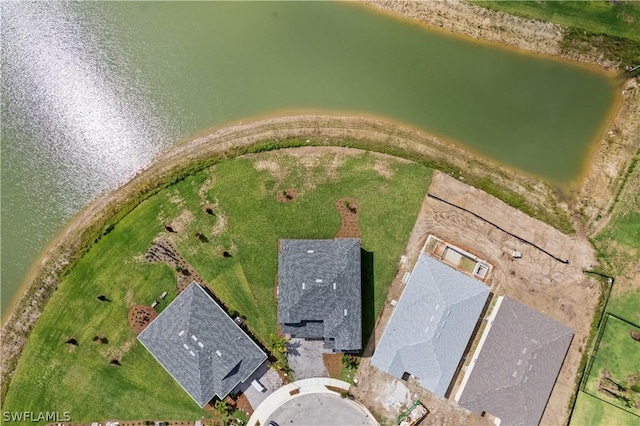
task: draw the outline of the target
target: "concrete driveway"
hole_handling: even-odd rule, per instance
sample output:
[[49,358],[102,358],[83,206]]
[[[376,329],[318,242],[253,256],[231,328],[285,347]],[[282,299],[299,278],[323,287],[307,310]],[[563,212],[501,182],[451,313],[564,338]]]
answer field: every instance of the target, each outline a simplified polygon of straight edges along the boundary
[[328,373],[323,361],[322,354],[332,352],[324,348],[324,342],[321,340],[306,340],[298,338],[292,338],[287,344],[287,352],[286,356],[290,367],[296,380],[318,377],[328,377]]
[[[283,386],[283,382],[277,372],[272,369],[269,362],[265,361],[244,383],[239,383],[234,390],[233,393],[240,392],[244,393],[252,407],[255,409],[273,392]],[[261,392],[251,385],[251,382],[256,379],[267,389],[263,392]]]

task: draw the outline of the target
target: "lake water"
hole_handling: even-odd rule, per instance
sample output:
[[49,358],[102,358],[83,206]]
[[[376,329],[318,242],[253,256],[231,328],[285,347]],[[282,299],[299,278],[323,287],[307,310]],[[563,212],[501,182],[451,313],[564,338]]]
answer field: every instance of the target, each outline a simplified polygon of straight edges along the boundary
[[580,67],[452,37],[351,4],[317,2],[307,3],[183,2],[2,3],[2,171],[1,293],[3,310],[7,309],[31,263],[62,224],[97,194],[120,185],[151,162],[154,156],[177,140],[208,127],[282,111],[324,111],[355,112],[390,118],[458,143],[495,160],[565,187],[577,178],[588,159],[590,146],[615,102],[617,83],[612,77]]

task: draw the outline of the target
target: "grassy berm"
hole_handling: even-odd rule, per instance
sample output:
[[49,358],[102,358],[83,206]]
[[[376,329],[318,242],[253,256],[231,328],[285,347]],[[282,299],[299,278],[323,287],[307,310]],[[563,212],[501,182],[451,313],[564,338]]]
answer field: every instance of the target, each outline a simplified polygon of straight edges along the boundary
[[[430,181],[431,170],[423,166],[353,150],[314,150],[298,158],[294,151],[279,151],[230,160],[188,177],[147,200],[123,219],[87,253],[63,279],[31,334],[7,394],[2,411],[70,412],[74,423],[106,420],[194,420],[211,415],[201,410],[137,340],[127,324],[128,309],[135,304],[150,304],[165,290],[170,296],[157,307],[161,310],[175,297],[175,272],[168,265],[147,263],[143,255],[158,235],[169,238],[227,306],[245,317],[248,325],[267,347],[270,333],[276,331],[276,305],[274,287],[277,271],[277,243],[279,238],[333,238],[340,226],[340,217],[335,206],[337,198],[350,197],[358,201],[362,246],[367,252],[363,285],[364,331],[368,335],[380,310]],[[281,203],[275,196],[290,188],[297,188],[296,197]],[[106,337],[106,343],[93,341],[98,334]],[[110,365],[111,359],[118,359],[122,366]],[[169,223],[176,233],[163,231]],[[72,337],[78,342],[77,346],[66,343]],[[98,301],[98,295],[104,295],[109,301]]]

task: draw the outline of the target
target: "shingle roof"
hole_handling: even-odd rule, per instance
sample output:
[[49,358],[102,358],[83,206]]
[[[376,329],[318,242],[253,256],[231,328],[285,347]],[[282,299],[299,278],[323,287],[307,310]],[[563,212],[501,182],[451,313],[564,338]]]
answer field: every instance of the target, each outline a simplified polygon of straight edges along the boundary
[[449,386],[489,295],[489,288],[480,282],[430,257],[423,254],[418,260],[371,360],[373,365],[396,377],[401,378],[405,372],[417,376],[422,387],[440,396],[444,396]]
[[514,425],[534,425],[539,423],[572,339],[573,331],[568,327],[506,296],[501,301],[494,319],[458,402],[469,410],[480,413],[485,411],[501,419],[503,424]]
[[238,383],[247,379],[267,358],[264,352],[249,338],[205,291],[199,284],[193,282],[137,337],[140,341],[195,401],[202,407],[214,397],[224,398]]
[[[351,238],[327,240],[280,240],[278,287],[278,320],[283,332],[299,337],[325,338],[325,345],[336,350],[349,351],[361,350],[362,342],[361,270],[360,240]],[[308,321],[323,321],[321,323]]]

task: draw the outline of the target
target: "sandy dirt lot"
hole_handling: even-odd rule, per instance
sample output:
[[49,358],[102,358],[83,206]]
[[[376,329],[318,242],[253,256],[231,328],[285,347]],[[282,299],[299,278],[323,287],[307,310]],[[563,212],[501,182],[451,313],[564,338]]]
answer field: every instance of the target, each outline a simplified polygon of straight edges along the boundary
[[[370,343],[367,348],[357,376],[359,383],[353,392],[359,400],[369,402],[368,408],[375,414],[392,421],[402,409],[385,403],[385,394],[396,379],[370,366],[369,362],[374,342],[379,340],[393,311],[390,301],[399,298],[403,288],[401,281],[403,274],[412,268],[429,234],[433,234],[486,260],[494,266],[487,283],[495,295],[507,295],[571,327],[575,335],[542,420],[543,425],[557,425],[566,422],[567,406],[574,387],[576,374],[587,339],[592,318],[599,296],[599,283],[583,274],[582,269],[591,267],[594,261],[593,252],[587,240],[580,237],[567,237],[542,222],[528,219],[527,228],[535,228],[532,234],[558,247],[568,247],[568,263],[563,263],[531,244],[500,229],[513,229],[514,223],[523,219],[520,212],[497,201],[487,194],[468,191],[469,198],[460,197],[466,184],[436,171],[429,192],[444,197],[449,193],[454,195],[448,203],[426,195],[402,261]],[[429,424],[468,423],[471,415],[451,401],[437,397],[409,383],[409,390],[418,397],[432,413],[427,419]],[[492,204],[492,224],[479,217],[484,212],[478,207]],[[475,215],[452,205],[457,201],[463,204],[467,210],[479,210]],[[513,250],[521,252],[523,257],[515,260],[510,256]],[[487,420],[477,418],[478,422]]]

